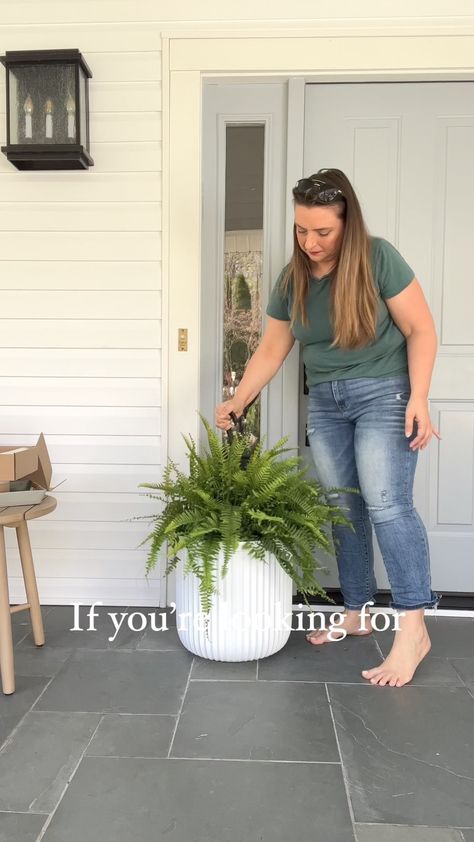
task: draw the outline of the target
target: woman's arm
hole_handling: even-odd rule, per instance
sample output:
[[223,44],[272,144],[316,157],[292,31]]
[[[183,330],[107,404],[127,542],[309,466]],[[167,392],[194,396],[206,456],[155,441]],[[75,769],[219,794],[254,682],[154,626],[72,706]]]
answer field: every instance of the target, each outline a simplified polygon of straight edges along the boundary
[[253,400],[278,371],[295,343],[295,339],[289,328],[289,321],[268,317],[265,332],[255,352],[247,364],[242,378],[236,390],[235,395],[245,406]]
[[417,422],[417,435],[410,443],[410,450],[425,449],[433,433],[440,440],[439,431],[433,427],[428,410],[428,396],[437,348],[437,336],[433,318],[418,280],[414,278],[402,292],[390,298],[384,300],[392,318],[406,338],[411,395],[406,410],[405,433],[408,438],[412,435],[414,422]]
[[407,353],[412,396],[427,399],[437,350],[437,336],[433,318],[418,280],[414,278],[408,286],[398,294],[385,300],[386,305],[393,320],[405,337],[407,342]]
[[409,373],[412,397],[428,398],[433,368],[437,350],[437,339],[435,329],[431,330],[415,330],[406,338]]

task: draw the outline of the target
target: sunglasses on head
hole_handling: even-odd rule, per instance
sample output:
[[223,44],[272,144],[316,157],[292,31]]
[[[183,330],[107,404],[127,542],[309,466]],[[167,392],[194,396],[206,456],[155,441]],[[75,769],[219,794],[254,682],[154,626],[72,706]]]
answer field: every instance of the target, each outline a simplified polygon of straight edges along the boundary
[[298,180],[295,186],[294,190],[304,194],[304,198],[324,203],[334,202],[338,196],[344,199],[343,191],[339,188],[329,185],[322,179],[315,175]]

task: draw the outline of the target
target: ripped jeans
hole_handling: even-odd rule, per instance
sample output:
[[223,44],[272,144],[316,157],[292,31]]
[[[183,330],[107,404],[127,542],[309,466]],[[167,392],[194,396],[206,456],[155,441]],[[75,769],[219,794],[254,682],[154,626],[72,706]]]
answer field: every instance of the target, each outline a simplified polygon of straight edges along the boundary
[[325,488],[345,486],[359,488],[361,493],[326,493],[327,503],[342,506],[345,515],[353,524],[355,532],[346,526],[332,524],[332,531],[341,589],[345,608],[355,610],[374,598],[377,590],[374,568],[372,525],[375,531],[391,588],[390,608],[401,610],[437,607],[441,595],[432,590],[428,539],[425,527],[413,504],[413,485],[418,452],[410,449],[408,444],[416,437],[417,425],[415,420],[410,438],[405,438],[405,412],[410,393],[409,375],[403,373],[384,377],[366,377],[323,382],[309,387],[307,432],[317,480]]

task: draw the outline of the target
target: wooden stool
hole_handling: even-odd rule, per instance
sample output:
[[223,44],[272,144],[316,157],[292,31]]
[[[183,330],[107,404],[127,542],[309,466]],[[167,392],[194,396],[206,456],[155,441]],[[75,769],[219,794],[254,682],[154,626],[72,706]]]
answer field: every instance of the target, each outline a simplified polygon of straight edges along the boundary
[[[41,502],[33,505],[15,506],[0,508],[0,667],[3,694],[12,694],[15,690],[15,684],[11,614],[24,610],[29,609],[34,641],[37,646],[43,645],[45,641],[39,598],[28,530],[28,520],[40,517],[54,510],[58,504],[55,497],[46,495]],[[9,601],[8,578],[4,532],[4,526],[16,528],[17,538],[26,593],[29,602],[11,607]]]

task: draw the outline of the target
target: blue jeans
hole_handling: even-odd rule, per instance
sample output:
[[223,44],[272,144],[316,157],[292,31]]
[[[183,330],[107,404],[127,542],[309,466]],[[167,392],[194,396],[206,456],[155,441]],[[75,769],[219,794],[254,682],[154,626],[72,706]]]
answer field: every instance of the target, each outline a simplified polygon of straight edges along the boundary
[[418,453],[408,447],[416,435],[418,425],[414,422],[411,438],[405,438],[405,412],[410,393],[409,375],[403,373],[384,377],[366,377],[323,382],[309,387],[307,432],[317,480],[326,489],[343,486],[358,488],[361,493],[325,493],[328,504],[342,506],[343,512],[353,525],[355,532],[347,526],[332,524],[332,532],[341,588],[345,608],[355,610],[374,598],[377,590],[374,568],[372,525],[375,531],[391,588],[390,607],[401,611],[437,606],[441,595],[431,590],[431,579],[428,538],[425,527],[413,504],[413,484]]

